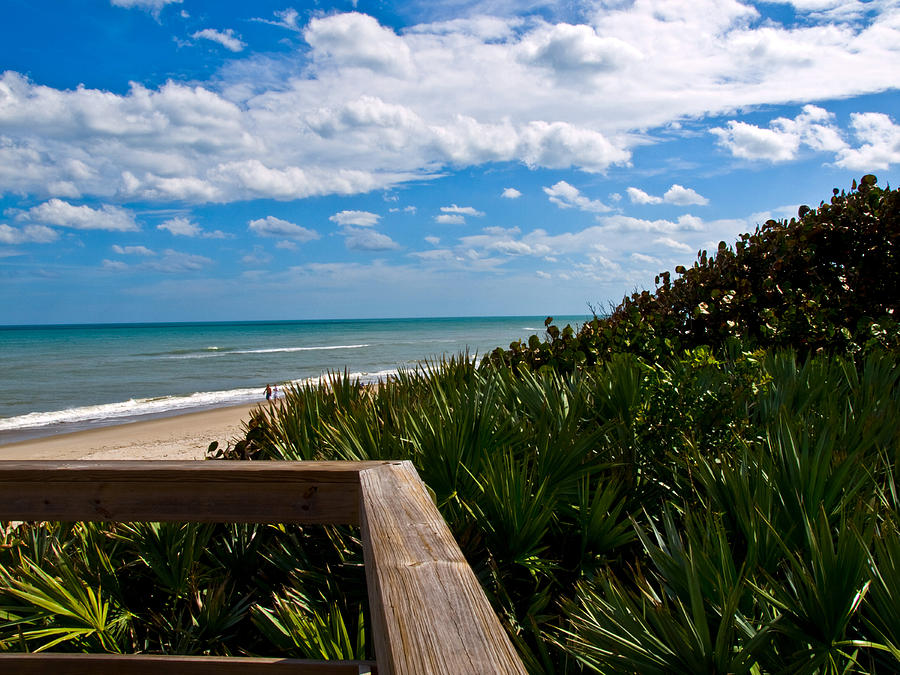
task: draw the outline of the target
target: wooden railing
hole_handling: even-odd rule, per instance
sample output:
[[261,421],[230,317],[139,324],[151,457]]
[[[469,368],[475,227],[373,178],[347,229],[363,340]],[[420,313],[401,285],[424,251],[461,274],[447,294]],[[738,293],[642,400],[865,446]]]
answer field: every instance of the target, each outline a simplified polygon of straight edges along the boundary
[[160,675],[335,675],[371,673],[394,675],[525,673],[525,669],[448,528],[410,462],[201,462],[131,461],[109,462],[0,461],[0,520],[235,522],[360,525],[376,662],[183,656],[55,654],[0,654],[0,673],[70,675]]

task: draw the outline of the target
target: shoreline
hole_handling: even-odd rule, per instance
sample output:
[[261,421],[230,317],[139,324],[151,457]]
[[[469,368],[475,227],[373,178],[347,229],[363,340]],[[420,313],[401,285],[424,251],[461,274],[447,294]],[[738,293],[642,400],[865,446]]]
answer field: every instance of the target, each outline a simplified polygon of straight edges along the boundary
[[222,447],[241,433],[242,425],[249,420],[251,412],[261,406],[256,402],[186,413],[18,441],[0,446],[0,460],[136,460],[140,459],[175,460],[203,460],[209,443],[217,440]]

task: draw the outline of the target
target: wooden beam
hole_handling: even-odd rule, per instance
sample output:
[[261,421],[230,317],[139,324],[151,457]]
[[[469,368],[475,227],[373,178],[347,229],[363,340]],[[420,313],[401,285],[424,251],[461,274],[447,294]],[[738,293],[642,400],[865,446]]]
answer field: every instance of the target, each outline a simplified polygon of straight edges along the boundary
[[137,461],[115,462],[0,461],[0,520],[134,521],[228,522],[358,524],[358,475],[360,470],[383,464],[379,462],[321,462]]
[[360,661],[315,661],[295,659],[233,657],[212,657],[165,655],[105,655],[40,653],[36,654],[0,654],[0,675],[242,675],[369,675],[376,672],[374,662]]
[[360,521],[377,662],[381,675],[434,675],[447,673],[481,675],[486,673],[525,674],[525,669],[475,576],[411,464],[403,462],[364,469],[360,472]]

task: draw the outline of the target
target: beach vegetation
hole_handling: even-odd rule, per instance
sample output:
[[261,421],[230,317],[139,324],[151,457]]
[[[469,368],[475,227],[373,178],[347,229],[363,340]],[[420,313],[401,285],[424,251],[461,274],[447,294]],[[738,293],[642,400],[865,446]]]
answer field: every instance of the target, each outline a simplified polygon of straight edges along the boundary
[[595,310],[593,319],[576,330],[569,326],[560,329],[548,318],[545,338],[536,336],[493,351],[490,360],[515,367],[569,369],[606,360],[619,353],[632,353],[654,360],[703,345],[718,350],[737,340],[746,348],[791,348],[804,355],[825,351],[837,354],[860,354],[876,348],[900,348],[900,190],[879,187],[875,175],[865,175],[847,191],[834,190],[831,198],[814,209],[801,205],[797,216],[788,220],[769,220],[731,245],[720,241],[715,252],[699,251],[694,264],[659,273],[655,279],[655,290],[637,290],[602,316]]
[[[376,386],[364,386],[344,372],[288,388],[284,399],[256,410],[238,443],[209,448],[219,460],[409,460],[415,465],[530,673],[887,673],[900,671],[900,363],[894,320],[898,195],[866,177],[849,192],[786,223],[770,224],[705,258],[655,294],[632,296],[616,311],[579,329],[555,329],[479,363],[465,354],[401,371]],[[361,546],[356,528],[242,525],[13,523],[0,530],[0,649],[267,655],[354,659],[372,657]],[[865,280],[853,256],[879,261],[880,280]],[[855,309],[844,285],[861,291]]]

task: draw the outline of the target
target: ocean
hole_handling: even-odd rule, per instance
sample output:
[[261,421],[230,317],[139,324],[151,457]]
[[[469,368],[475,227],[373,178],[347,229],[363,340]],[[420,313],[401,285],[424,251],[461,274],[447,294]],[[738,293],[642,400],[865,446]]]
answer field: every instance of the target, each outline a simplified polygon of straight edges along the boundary
[[[483,356],[495,348],[543,331],[544,316],[248,322],[124,324],[0,327],[0,444],[144,419],[264,400],[265,385],[280,386],[317,379],[330,372],[347,372],[364,382],[374,382],[402,368],[413,368],[419,363],[461,353]],[[591,317],[555,316],[556,325],[579,325]]]

